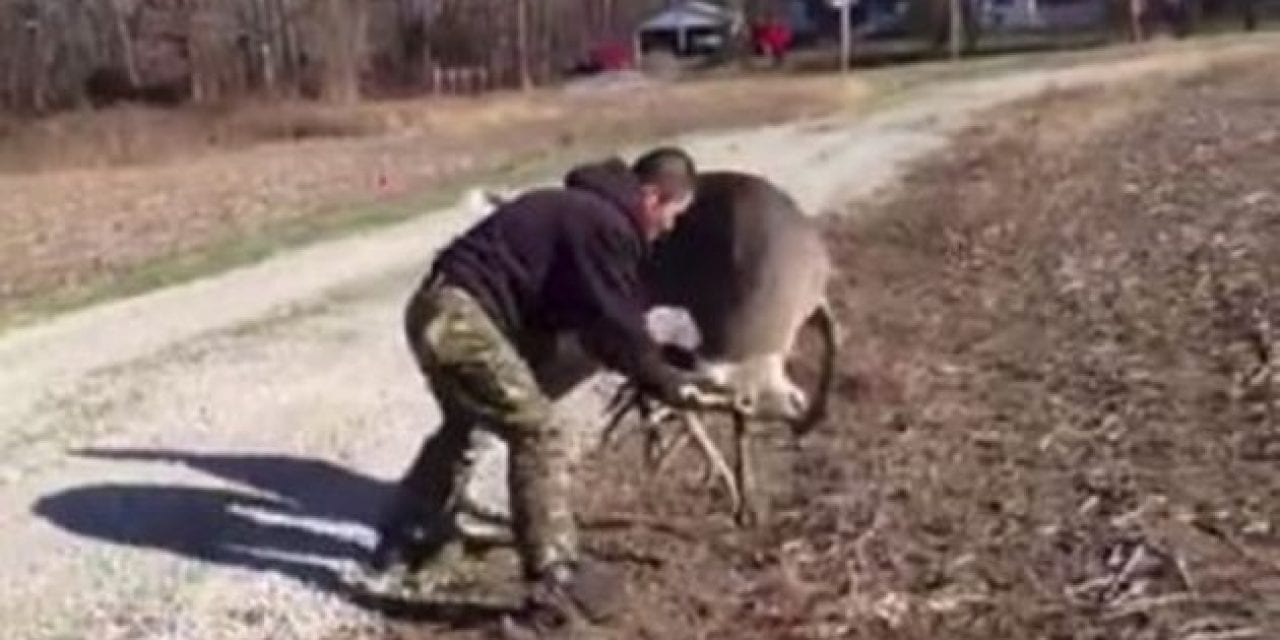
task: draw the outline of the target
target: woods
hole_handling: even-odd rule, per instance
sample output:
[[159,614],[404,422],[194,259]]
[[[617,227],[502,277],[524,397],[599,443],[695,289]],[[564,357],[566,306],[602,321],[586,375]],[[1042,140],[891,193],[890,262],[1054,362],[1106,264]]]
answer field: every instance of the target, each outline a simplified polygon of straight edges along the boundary
[[629,43],[629,29],[646,13],[663,4],[657,0],[0,0],[0,108],[13,112],[38,113],[86,105],[102,105],[126,99],[165,104],[181,102],[210,103],[247,96],[315,98],[338,102],[354,101],[358,96],[537,85],[571,67],[589,47],[615,38]]
[[[632,51],[634,28],[661,8],[673,6],[672,0],[0,0],[0,113],[37,114],[85,106],[103,106],[126,100],[160,105],[217,103],[245,98],[272,99],[308,98],[347,104],[363,97],[474,93],[501,88],[528,88],[546,83],[582,67],[595,47],[609,47],[613,56]],[[1253,0],[1106,0],[1114,30],[1141,40],[1157,19],[1176,25],[1178,33],[1186,34],[1203,15],[1238,12],[1249,29],[1257,22]],[[973,48],[981,31],[982,0],[909,0],[906,4],[906,37],[922,38],[955,57]],[[779,18],[798,8],[836,37],[839,10],[828,0],[724,0],[723,6],[750,23],[762,17]],[[745,36],[729,43],[730,57],[750,54]],[[863,3],[855,22],[868,20],[870,3]]]

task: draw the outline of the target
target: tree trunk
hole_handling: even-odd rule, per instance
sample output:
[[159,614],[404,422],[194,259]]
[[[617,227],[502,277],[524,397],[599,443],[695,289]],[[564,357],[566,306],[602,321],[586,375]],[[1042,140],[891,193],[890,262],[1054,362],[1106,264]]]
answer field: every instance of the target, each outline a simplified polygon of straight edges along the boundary
[[325,4],[325,30],[329,37],[325,54],[325,78],[324,97],[328,100],[341,103],[353,103],[359,100],[359,75],[364,46],[364,37],[368,17],[363,0],[328,0]]
[[30,109],[36,113],[42,113],[45,108],[45,102],[48,70],[45,65],[45,49],[46,43],[45,30],[38,14],[28,22],[27,29],[30,40],[29,53],[29,70],[32,75],[30,84],[31,94],[29,99]]
[[529,0],[516,0],[515,6],[516,16],[516,53],[520,87],[524,92],[533,89],[533,82],[531,74],[530,55]]
[[190,75],[190,96],[195,103],[207,103],[216,100],[219,96],[216,63],[214,59],[212,41],[213,35],[204,3],[200,0],[193,0],[187,5],[186,22],[186,36]]
[[125,13],[121,7],[120,0],[112,0],[110,8],[117,38],[120,47],[125,72],[129,81],[134,87],[138,87],[141,83],[140,77],[133,46],[133,39],[127,24]]
[[731,58],[739,60],[745,60],[749,58],[752,50],[746,20],[747,13],[746,0],[730,0],[727,4],[735,22],[731,25],[727,45],[728,53]]
[[962,8],[961,4],[963,0],[950,0],[949,5],[950,9],[949,14],[950,55],[953,60],[957,60],[961,57],[965,27]]
[[282,67],[288,89],[296,95],[300,92],[300,84],[302,80],[302,73],[296,26],[292,10],[286,10],[285,0],[273,0],[276,10],[280,27],[281,51]]
[[841,49],[841,57],[840,68],[842,73],[847,73],[851,67],[852,47],[851,20],[851,10],[852,0],[843,0],[840,6],[839,17],[840,21]]
[[8,7],[12,13],[5,16],[12,21],[3,25],[5,38],[0,44],[5,48],[1,51],[5,54],[2,59],[7,67],[7,85],[4,99],[6,107],[15,111],[21,109],[22,77],[21,71],[23,67],[21,63],[23,47],[26,42],[25,31],[15,9]]

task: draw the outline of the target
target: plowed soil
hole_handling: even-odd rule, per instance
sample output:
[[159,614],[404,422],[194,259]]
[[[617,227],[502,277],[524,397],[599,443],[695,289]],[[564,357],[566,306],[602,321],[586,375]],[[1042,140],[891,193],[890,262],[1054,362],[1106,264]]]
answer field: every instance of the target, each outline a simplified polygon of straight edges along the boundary
[[[701,463],[690,449],[663,474],[651,475],[639,461],[638,438],[585,464],[587,494],[584,517],[589,548],[629,567],[629,612],[602,636],[629,638],[749,638],[1191,640],[1280,637],[1280,424],[1280,302],[1273,291],[1280,274],[1280,66],[1224,70],[1178,85],[1123,117],[1107,118],[1106,106],[1137,97],[1121,89],[1060,92],[996,112],[963,135],[950,152],[919,165],[900,189],[830,225],[829,238],[842,266],[833,293],[846,332],[832,414],[823,427],[798,444],[777,429],[755,440],[768,479],[768,518],[752,530],[734,528],[721,493],[700,483]],[[391,623],[382,636],[409,640],[481,633],[460,613],[423,608],[415,621]]]

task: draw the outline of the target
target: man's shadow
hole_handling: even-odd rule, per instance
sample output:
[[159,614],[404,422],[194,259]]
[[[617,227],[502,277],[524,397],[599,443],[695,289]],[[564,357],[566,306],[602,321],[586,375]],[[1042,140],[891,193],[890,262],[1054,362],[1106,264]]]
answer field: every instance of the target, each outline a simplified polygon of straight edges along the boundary
[[72,451],[73,455],[91,458],[184,465],[244,486],[246,490],[203,488],[139,483],[135,484],[105,483],[72,488],[40,498],[32,508],[37,515],[66,530],[82,536],[130,546],[155,549],[206,562],[280,574],[346,598],[358,606],[399,618],[470,627],[504,611],[492,605],[457,603],[442,604],[383,595],[365,589],[342,575],[341,566],[362,562],[370,550],[356,532],[374,526],[379,511],[395,489],[389,484],[325,461],[276,455],[243,455],[196,453],[167,450],[90,448]]

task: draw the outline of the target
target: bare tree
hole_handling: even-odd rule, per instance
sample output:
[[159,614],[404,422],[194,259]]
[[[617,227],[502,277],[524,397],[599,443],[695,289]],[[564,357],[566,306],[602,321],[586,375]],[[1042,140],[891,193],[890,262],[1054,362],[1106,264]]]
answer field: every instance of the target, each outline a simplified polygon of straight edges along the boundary
[[109,6],[112,16],[112,21],[117,42],[121,52],[121,56],[126,75],[131,83],[136,86],[142,83],[141,81],[134,51],[133,37],[130,31],[127,20],[127,12],[120,0],[112,0]]
[[949,43],[950,57],[956,61],[961,57],[964,34],[965,29],[962,8],[962,4],[963,0],[949,0]]
[[516,28],[516,65],[518,69],[520,87],[527,91],[533,87],[533,81],[530,69],[531,59],[529,25],[530,13],[528,0],[515,0],[514,8]]
[[[582,60],[592,46],[630,34],[635,25],[667,0],[297,0],[0,0],[0,109],[39,113],[88,101],[99,106],[126,99],[168,104],[188,99],[198,102],[222,101],[250,94],[281,98],[303,96],[346,102],[359,99],[365,86],[397,85],[400,91],[426,90],[440,68],[468,91],[500,86],[529,88],[553,79]],[[732,0],[742,7],[749,0]]]
[[322,95],[328,100],[346,103],[357,101],[360,94],[360,76],[368,16],[365,2],[361,0],[322,0],[322,32],[328,39],[321,51],[323,58],[325,84]]

